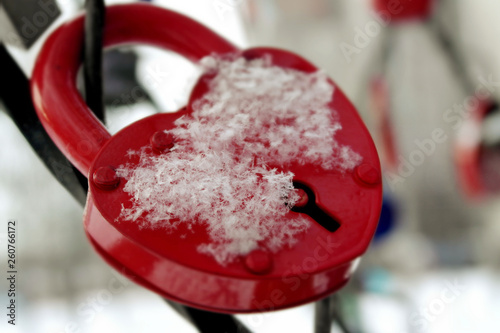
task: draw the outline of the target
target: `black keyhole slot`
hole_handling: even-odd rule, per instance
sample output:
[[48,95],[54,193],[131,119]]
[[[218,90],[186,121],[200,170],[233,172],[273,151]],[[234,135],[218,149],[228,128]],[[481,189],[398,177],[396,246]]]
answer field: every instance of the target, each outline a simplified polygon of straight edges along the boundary
[[324,228],[330,232],[335,232],[341,225],[341,224],[316,205],[316,199],[313,191],[307,186],[301,183],[293,182],[294,188],[304,190],[308,197],[308,201],[306,205],[302,207],[293,207],[291,210],[298,213],[303,213],[309,216]]

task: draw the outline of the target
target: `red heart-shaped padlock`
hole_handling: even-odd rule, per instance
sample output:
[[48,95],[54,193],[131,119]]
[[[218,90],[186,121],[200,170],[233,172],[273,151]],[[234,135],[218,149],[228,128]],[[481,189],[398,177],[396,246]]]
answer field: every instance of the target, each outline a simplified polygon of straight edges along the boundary
[[416,20],[424,20],[428,18],[432,12],[435,2],[434,0],[373,0],[374,8],[381,17],[386,23],[393,22],[395,23],[403,21]]
[[459,185],[460,185],[464,193],[469,199],[478,200],[500,192],[500,175],[498,171],[498,166],[500,163],[500,151],[497,145],[487,145],[483,142],[482,133],[485,120],[489,115],[498,112],[496,104],[490,101],[479,101],[475,107],[468,111],[468,114],[458,114],[453,118],[454,124],[458,129],[454,150],[454,158]]
[[[236,313],[263,311],[294,306],[321,298],[341,288],[349,279],[360,257],[366,250],[375,231],[382,201],[380,168],[377,154],[370,136],[353,106],[335,85],[332,101],[328,106],[343,127],[334,137],[340,145],[348,145],[362,157],[362,163],[348,172],[335,169],[325,170],[316,165],[291,161],[281,169],[293,172],[296,187],[302,189],[302,200],[288,214],[289,218],[304,216],[310,223],[310,227],[298,237],[296,245],[272,252],[264,246],[224,265],[198,250],[199,245],[212,242],[203,223],[192,223],[191,233],[186,237],[182,227],[168,232],[162,229],[141,228],[139,223],[124,222],[120,217],[122,206],[131,203],[131,195],[123,190],[128,180],[119,178],[114,170],[121,165],[138,163],[128,153],[152,145],[157,154],[167,154],[172,142],[164,131],[175,127],[174,123],[180,116],[193,114],[193,104],[207,94],[212,75],[203,75],[193,89],[187,107],[175,113],[153,115],[132,124],[111,137],[104,127],[85,105],[75,86],[83,38],[83,18],[79,17],[56,30],[46,42],[37,61],[32,80],[32,92],[39,117],[51,138],[77,168],[90,179],[84,226],[90,241],[108,263],[140,284],[170,299],[192,306],[213,311]],[[255,48],[242,51],[198,23],[182,15],[146,4],[112,6],[107,9],[104,42],[106,46],[128,43],[144,43],[174,51],[193,61],[212,54],[230,54],[252,59],[267,57],[276,66],[308,73],[316,72],[317,68],[305,60],[289,52],[268,48]]]

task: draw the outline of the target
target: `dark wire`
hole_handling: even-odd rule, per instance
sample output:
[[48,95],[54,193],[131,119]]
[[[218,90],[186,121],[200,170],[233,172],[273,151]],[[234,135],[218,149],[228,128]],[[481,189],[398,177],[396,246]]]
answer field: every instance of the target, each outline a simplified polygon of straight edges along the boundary
[[315,303],[314,328],[314,333],[327,333],[331,332],[332,322],[335,322],[342,333],[353,333],[348,327],[342,316],[342,312],[339,295],[333,294],[321,300],[320,300]]
[[[77,176],[82,174],[72,166],[64,155],[59,150],[50,138],[40,122],[37,116],[32,100],[30,89],[29,81],[4,45],[0,43],[0,61],[3,78],[0,81],[0,103],[2,107],[11,118],[41,160],[54,176],[82,206],[85,205],[86,198],[86,194],[82,189]],[[6,142],[2,144],[8,145],[10,143]]]
[[337,325],[340,329],[342,333],[352,333],[352,331],[348,326],[344,319],[342,311],[341,302],[341,298],[337,295],[335,294],[331,296],[332,318],[333,320]]
[[104,0],[86,0],[85,5],[86,12],[85,21],[84,56],[84,83],[86,103],[93,112],[100,120],[104,122],[103,76],[102,73],[103,45],[103,29],[105,22],[105,9]]
[[186,320],[190,322],[200,333],[210,333],[214,332],[229,333],[251,333],[253,332],[249,329],[235,317],[231,315],[201,310],[182,305],[167,299],[164,299],[168,305],[169,305],[180,315]]

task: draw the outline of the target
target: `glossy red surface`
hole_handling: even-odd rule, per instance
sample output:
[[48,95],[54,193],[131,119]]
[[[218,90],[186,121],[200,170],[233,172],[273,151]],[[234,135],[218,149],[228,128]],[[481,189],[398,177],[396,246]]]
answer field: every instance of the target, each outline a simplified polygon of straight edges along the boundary
[[434,0],[373,0],[375,9],[383,19],[387,22],[393,23],[398,22],[416,19],[426,19],[431,14],[434,4]]
[[[75,85],[77,72],[81,64],[81,56],[83,41],[83,15],[58,28],[47,40],[36,61],[31,82],[32,95],[39,118],[53,141],[58,147],[83,174],[87,176],[89,168],[97,153],[110,136],[104,126],[93,114],[83,100]],[[173,51],[193,61],[197,61],[203,57],[212,53],[224,53],[238,50],[233,45],[201,24],[183,15],[148,4],[112,5],[106,10],[106,25],[104,31],[104,45],[109,47],[127,43],[143,43]]]
[[[84,220],[85,230],[92,244],[108,263],[136,282],[170,299],[195,307],[213,311],[232,313],[257,312],[289,307],[316,300],[339,289],[349,280],[361,255],[366,251],[376,228],[382,202],[379,160],[371,137],[353,106],[336,86],[330,107],[344,127],[334,135],[339,144],[349,146],[363,157],[363,169],[346,172],[335,170],[326,171],[315,165],[299,165],[292,163],[281,168],[293,172],[297,181],[310,187],[314,192],[318,206],[342,225],[336,232],[330,232],[311,219],[311,228],[298,237],[297,245],[269,254],[264,247],[226,266],[219,265],[213,258],[197,251],[198,245],[211,242],[205,226],[195,223],[191,231],[182,226],[171,232],[160,229],[139,228],[139,224],[121,221],[119,217],[122,206],[130,207],[130,195],[122,190],[127,180],[122,179],[114,190],[102,189],[91,181]],[[154,115],[133,123],[110,138],[103,126],[90,113],[76,91],[74,78],[79,61],[77,55],[81,46],[82,19],[78,18],[60,28],[52,35],[42,51],[35,70],[33,89],[38,112],[45,126],[58,145],[85,174],[92,174],[104,167],[115,168],[124,163],[137,163],[137,157],[130,159],[126,152],[151,144],[151,136],[156,132],[174,127],[173,122],[179,117],[192,111],[191,104],[206,92],[208,77],[202,77],[194,87],[187,107],[175,113]],[[175,50],[189,59],[196,60],[209,53],[239,52],[234,47],[193,21],[169,11],[151,6],[138,4],[110,7],[108,11],[106,37],[107,45],[126,42],[141,42]],[[275,65],[311,72],[316,70],[315,66],[290,52],[268,48],[256,48],[240,52],[248,59],[270,54]],[[90,140],[92,150],[80,157],[73,147],[78,146],[79,140]],[[76,58],[62,60],[69,54]],[[290,218],[300,213],[288,212]],[[178,25],[173,30],[172,19]],[[360,175],[369,181],[360,181]],[[89,138],[87,133],[97,133]],[[63,78],[63,85],[56,83]]]

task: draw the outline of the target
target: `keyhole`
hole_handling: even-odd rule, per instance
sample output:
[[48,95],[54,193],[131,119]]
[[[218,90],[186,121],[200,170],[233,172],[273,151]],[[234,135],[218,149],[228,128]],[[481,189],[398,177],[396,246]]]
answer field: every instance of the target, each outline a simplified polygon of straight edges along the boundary
[[[332,232],[336,231],[340,226],[340,223],[329,215],[319,207],[316,205],[314,192],[307,186],[301,183],[293,182],[294,188],[303,190],[307,196],[307,203],[300,205],[294,206],[291,210],[298,213],[303,213],[309,216],[324,228],[329,231]],[[306,200],[298,200],[303,202]]]

